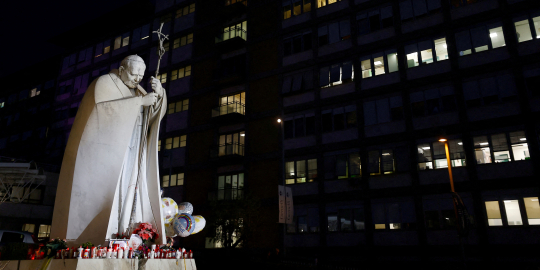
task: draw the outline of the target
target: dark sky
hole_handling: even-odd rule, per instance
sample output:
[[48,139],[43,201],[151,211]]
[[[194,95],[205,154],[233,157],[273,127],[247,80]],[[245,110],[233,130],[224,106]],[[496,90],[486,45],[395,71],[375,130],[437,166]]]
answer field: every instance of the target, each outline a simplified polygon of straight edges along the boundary
[[42,1],[25,1],[7,0],[2,2],[2,8],[0,12],[0,32],[2,36],[0,40],[1,53],[0,77],[3,77],[24,67],[43,60],[62,52],[61,48],[47,42],[49,38],[71,29],[133,1],[134,0],[96,0],[84,1],[64,0]]

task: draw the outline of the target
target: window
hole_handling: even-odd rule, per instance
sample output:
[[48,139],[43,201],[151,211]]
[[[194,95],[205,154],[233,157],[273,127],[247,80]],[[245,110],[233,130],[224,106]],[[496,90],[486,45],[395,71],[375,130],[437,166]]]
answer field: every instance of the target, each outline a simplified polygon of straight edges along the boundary
[[501,47],[506,46],[501,23],[496,23],[492,24],[486,25],[481,26],[471,29],[456,33],[455,35],[456,39],[456,45],[460,56],[463,56],[488,50]]
[[171,138],[167,138],[165,141],[165,148],[166,150],[173,149],[186,146],[186,139],[187,139],[186,135],[184,135],[180,136]]
[[332,44],[344,40],[349,39],[351,36],[350,25],[349,20],[341,20],[341,21],[328,24],[329,25],[320,26],[318,29],[318,42],[319,46],[323,46],[328,44]]
[[429,115],[439,114],[439,113],[455,111],[457,108],[455,100],[454,91],[453,87],[448,86],[446,87],[441,87],[413,93],[410,94],[410,99],[413,117],[421,117]]
[[317,2],[317,8],[320,8],[325,6],[328,5],[339,2],[340,1],[342,0],[316,0]]
[[180,68],[171,72],[171,81],[175,81],[174,80],[183,78],[191,75],[191,65],[188,65],[188,66]]
[[158,151],[162,150],[161,149],[161,140],[158,140]]
[[456,8],[472,4],[477,2],[480,0],[450,0],[450,3],[452,8]]
[[40,225],[38,234],[38,238],[46,238],[50,237],[50,231],[51,225]]
[[386,202],[382,202],[374,201],[372,204],[372,211],[374,227],[377,230],[383,230],[388,229],[392,230],[397,229],[416,229],[416,222],[414,202],[411,200],[404,200],[402,201]]
[[323,88],[338,85],[345,83],[354,81],[354,68],[352,62],[348,61],[349,62],[344,62],[321,68],[320,71],[320,87]]
[[212,117],[233,113],[237,113],[245,115],[245,92],[241,92],[236,94],[225,96],[220,97],[220,103],[219,107],[212,110]]
[[[427,229],[456,229],[456,217],[453,203],[453,199],[450,194],[446,195],[433,195],[425,196],[423,200],[423,207],[425,223]],[[474,219],[468,210],[472,210],[472,197],[471,199],[468,194],[467,197],[463,197],[461,206],[465,206],[464,217],[467,223],[474,226]]]
[[24,241],[24,234],[21,233],[9,232],[4,231],[2,235],[2,239],[0,241],[2,243],[23,243]]
[[291,117],[286,117],[284,120],[284,139],[297,138],[313,135],[315,130],[315,117],[314,113],[305,113],[307,114],[302,114]]
[[477,136],[473,138],[475,151],[475,157],[478,164],[485,164],[494,162],[497,163],[515,161],[530,159],[529,151],[526,137],[524,131],[515,131],[515,132],[495,134],[488,136]]
[[394,154],[392,149],[388,149],[384,150],[379,150],[369,151],[368,154],[369,167],[368,168],[371,176],[372,175],[391,174],[395,172],[395,163]]
[[125,46],[129,45],[129,33],[122,34],[124,35],[115,38],[114,45],[114,50],[118,49]]
[[329,132],[342,130],[351,128],[355,128],[357,126],[356,105],[352,105],[348,106],[331,109],[321,111],[322,132]]
[[366,126],[385,123],[393,121],[398,121],[403,120],[403,113],[402,100],[401,96],[393,96],[395,97],[385,98],[373,101],[364,102],[364,121]]
[[225,6],[231,5],[237,3],[243,4],[243,5],[247,6],[247,0],[225,0]]
[[222,33],[220,36],[216,37],[215,43],[217,43],[231,39],[232,39],[237,37],[247,41],[247,21],[243,21],[243,22],[227,27],[224,28]]
[[[540,206],[538,201],[538,197],[524,197],[517,199],[507,199],[491,201],[485,201],[485,204],[489,226],[517,226],[524,225],[524,221],[521,216],[526,217],[525,224],[532,225],[540,225]],[[501,215],[501,211],[505,213],[505,215]],[[523,208],[525,208],[525,212],[523,214]]]
[[193,42],[193,34],[191,33],[187,35],[176,39],[173,42],[173,49],[175,49],[184,46]]
[[2,100],[0,103],[0,108],[4,108],[5,104],[4,100],[3,102]]
[[443,36],[443,38],[433,39],[435,40],[429,40],[405,46],[406,59],[407,67],[410,68],[415,67],[420,65],[429,64],[438,61],[442,61],[448,59],[448,54],[446,40]]
[[219,140],[219,146],[218,144],[219,150],[218,156],[233,155],[239,155],[244,156],[245,136],[245,132],[241,130],[241,132],[223,135],[220,135]]
[[39,88],[34,88],[30,90],[30,97],[32,97],[36,96],[40,94],[40,90],[37,89]]
[[[438,169],[443,168],[448,168],[445,147],[444,143],[436,141],[438,142],[418,144],[417,148],[418,150],[418,165],[420,170]],[[465,158],[465,154],[462,141],[459,138],[454,140],[448,140],[449,149],[451,164],[452,167],[457,167],[466,166]]]
[[[540,17],[538,13],[537,13],[531,16],[525,16],[514,18],[514,23],[515,25],[517,38],[518,42],[522,42],[540,38]],[[532,25],[532,30],[531,28]]]
[[147,24],[139,28],[134,29],[133,32],[133,42],[137,42],[138,41],[143,40],[149,37],[150,28],[149,24]]
[[99,57],[110,52],[110,40],[106,40],[108,41],[105,41],[96,45],[95,58]]
[[319,233],[319,208],[309,208],[307,209],[294,209],[294,224],[287,224],[287,233]]
[[304,72],[284,76],[283,80],[282,91],[284,93],[295,92],[313,89],[313,70],[309,70]]
[[365,229],[365,221],[363,208],[358,208],[354,209],[339,209],[337,213],[331,213],[327,214],[328,230],[330,232],[338,232],[336,231],[346,232],[361,231]]
[[172,17],[173,16],[169,13],[167,14],[166,14],[160,17],[160,23],[166,23],[171,21]]
[[401,20],[404,21],[412,20],[416,18],[420,18],[429,14],[440,12],[441,8],[441,0],[408,0],[404,1],[401,1],[400,4]]
[[283,20],[288,19],[292,17],[293,16],[297,16],[303,13],[305,13],[311,11],[311,1],[313,0],[284,0],[283,3]]
[[398,71],[397,54],[396,49],[374,54],[360,58],[361,66],[362,78],[368,78],[374,76],[381,75]]
[[159,79],[161,83],[166,83],[167,79],[167,73],[161,73],[163,74],[159,74],[157,77],[158,81]]
[[517,94],[515,82],[513,75],[509,74],[500,74],[500,75],[474,80],[463,82],[463,88],[464,98],[468,107],[477,107],[485,105],[496,104],[507,101],[514,100]]
[[361,158],[359,152],[354,153],[340,154],[337,155],[325,156],[324,162],[325,160],[325,179],[336,179],[357,178],[361,177]]
[[394,25],[393,21],[393,17],[392,6],[385,6],[387,7],[378,8],[369,12],[362,12],[356,15],[356,19],[358,26],[358,31],[359,35],[363,35],[371,33],[388,27],[392,27]]
[[184,173],[179,173],[177,174],[165,175],[162,177],[163,181],[162,182],[162,187],[169,187],[176,186],[180,186],[184,185]]
[[317,159],[307,159],[309,160],[288,161],[285,165],[285,179],[286,184],[292,184],[299,183],[312,182],[317,179]]
[[228,175],[224,175],[218,176],[217,189],[217,200],[232,200],[239,199],[243,198],[244,184],[244,173],[238,173],[236,174]]
[[175,102],[169,103],[168,108],[168,114],[172,114],[178,112],[187,111],[188,109],[189,103],[189,99],[186,99]]
[[176,13],[175,18],[179,18],[181,17],[189,14],[195,12],[195,3],[194,3],[190,5],[177,10]]
[[35,224],[23,224],[22,231],[28,232],[34,234],[35,228]]
[[289,55],[298,53],[312,49],[312,35],[311,31],[309,31],[294,36],[289,38],[284,39],[284,56],[289,56]]

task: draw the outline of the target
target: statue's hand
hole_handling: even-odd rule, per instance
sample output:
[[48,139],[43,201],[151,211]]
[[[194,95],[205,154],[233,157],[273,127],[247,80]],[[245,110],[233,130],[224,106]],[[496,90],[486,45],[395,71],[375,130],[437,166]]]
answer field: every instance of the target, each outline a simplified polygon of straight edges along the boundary
[[152,76],[151,79],[151,84],[152,88],[160,97],[163,96],[163,89],[160,80]]
[[149,93],[142,98],[142,105],[145,106],[149,106],[153,105],[157,102],[158,94],[154,92],[150,93]]

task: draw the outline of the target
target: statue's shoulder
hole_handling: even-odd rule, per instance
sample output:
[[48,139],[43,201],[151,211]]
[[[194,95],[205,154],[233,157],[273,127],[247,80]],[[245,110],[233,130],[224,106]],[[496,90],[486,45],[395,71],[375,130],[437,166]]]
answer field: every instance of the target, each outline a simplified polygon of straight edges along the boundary
[[94,90],[95,99],[96,103],[120,98],[123,96],[118,97],[119,92],[115,83],[113,76],[117,75],[110,73],[109,74],[105,74],[97,78],[94,85],[95,89]]

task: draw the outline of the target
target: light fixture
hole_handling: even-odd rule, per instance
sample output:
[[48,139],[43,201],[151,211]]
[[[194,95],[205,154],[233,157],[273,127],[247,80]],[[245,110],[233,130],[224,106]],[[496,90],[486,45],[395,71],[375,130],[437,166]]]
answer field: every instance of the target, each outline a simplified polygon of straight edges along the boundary
[[531,199],[531,201],[538,201],[538,199]]
[[241,137],[242,135],[242,137],[246,135],[244,134],[240,134]]
[[511,203],[511,201],[509,200],[505,200],[504,203]]
[[526,138],[520,138],[520,141],[526,141]]
[[391,154],[389,153],[384,153],[381,155],[385,156],[389,156]]
[[447,44],[443,44],[443,47],[446,48],[447,48]]
[[458,142],[458,145],[463,145],[463,143],[462,142]]
[[423,150],[429,150],[431,148],[429,147],[422,147]]
[[490,37],[493,38],[498,36],[497,33],[490,33]]
[[489,143],[487,142],[482,142],[484,143],[479,143],[479,145],[489,145]]
[[382,65],[382,62],[380,61],[376,61],[375,60],[374,65]]
[[278,119],[277,122],[280,123],[281,123],[281,119]]
[[442,138],[438,140],[440,141],[438,142],[445,142],[448,140],[444,138]]

